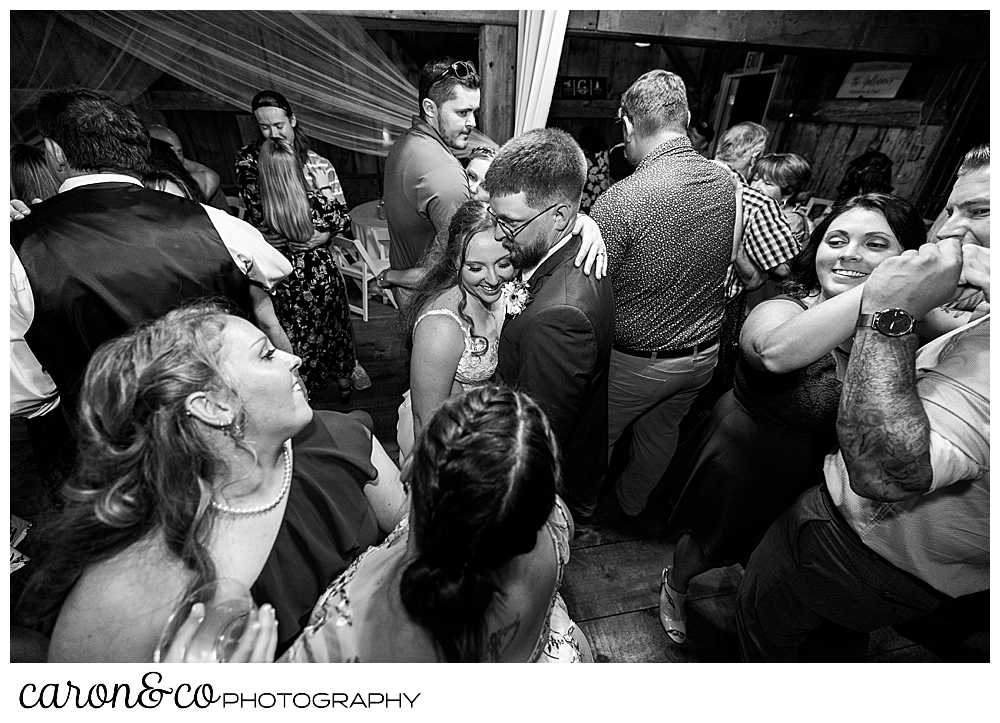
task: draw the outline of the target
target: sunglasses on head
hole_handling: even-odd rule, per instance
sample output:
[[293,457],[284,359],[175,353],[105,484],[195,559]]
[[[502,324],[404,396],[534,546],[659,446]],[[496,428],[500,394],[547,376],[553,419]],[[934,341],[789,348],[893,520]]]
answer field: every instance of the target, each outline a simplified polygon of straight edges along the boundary
[[450,76],[460,80],[468,78],[473,78],[478,79],[478,74],[474,65],[469,61],[456,61],[444,69],[435,80],[435,83]]

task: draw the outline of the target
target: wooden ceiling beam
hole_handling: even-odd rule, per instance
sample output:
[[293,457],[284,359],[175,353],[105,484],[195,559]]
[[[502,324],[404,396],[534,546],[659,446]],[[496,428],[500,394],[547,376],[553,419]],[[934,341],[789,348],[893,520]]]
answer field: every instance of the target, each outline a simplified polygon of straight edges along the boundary
[[989,58],[989,11],[740,11],[736,10],[716,11],[674,10],[666,11],[602,10],[597,11],[570,11],[567,33],[583,36],[599,36],[623,39],[647,39],[684,44],[739,44],[792,52],[806,50],[859,53],[887,56],[922,57]]

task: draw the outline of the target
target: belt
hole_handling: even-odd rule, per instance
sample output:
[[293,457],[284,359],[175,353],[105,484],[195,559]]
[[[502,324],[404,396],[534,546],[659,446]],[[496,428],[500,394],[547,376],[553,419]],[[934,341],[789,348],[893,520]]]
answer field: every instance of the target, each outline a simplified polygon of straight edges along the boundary
[[630,349],[613,342],[612,348],[621,353],[632,356],[652,359],[665,358],[674,358],[692,355],[705,350],[717,344],[720,338],[716,337],[707,341],[689,347],[678,349],[665,349],[650,351],[642,351]]

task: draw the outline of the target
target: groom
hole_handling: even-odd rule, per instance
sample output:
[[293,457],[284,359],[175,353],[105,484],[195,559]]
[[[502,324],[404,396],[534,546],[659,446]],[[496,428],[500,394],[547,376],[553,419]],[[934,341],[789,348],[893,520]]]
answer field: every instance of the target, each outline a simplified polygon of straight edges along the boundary
[[608,366],[614,333],[614,301],[610,279],[586,275],[573,264],[581,243],[579,236],[562,237],[572,229],[578,213],[587,170],[584,154],[572,137],[564,131],[550,128],[529,131],[509,141],[500,149],[484,180],[491,197],[490,206],[497,223],[496,238],[505,244],[531,295],[524,309],[507,319],[500,338],[498,372],[504,382],[530,394],[547,414],[561,451],[563,492],[577,522],[586,522],[594,512],[601,480],[607,465],[606,437],[607,433]]

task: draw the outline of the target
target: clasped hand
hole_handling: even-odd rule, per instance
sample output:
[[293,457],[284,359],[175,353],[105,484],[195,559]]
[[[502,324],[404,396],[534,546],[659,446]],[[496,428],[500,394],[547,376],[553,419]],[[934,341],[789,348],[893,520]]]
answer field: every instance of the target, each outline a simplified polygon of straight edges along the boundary
[[[958,239],[946,239],[936,243],[923,244],[918,250],[908,250],[896,257],[889,258],[873,270],[865,284],[861,311],[868,313],[889,308],[900,308],[908,312],[917,319],[922,319],[929,311],[952,301],[961,295],[960,283],[963,277],[963,249]],[[965,277],[971,272],[973,279],[981,280],[981,258],[973,269],[971,266]],[[988,288],[988,253],[986,259]]]

